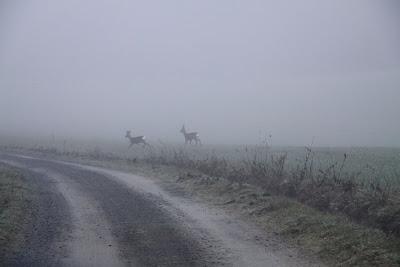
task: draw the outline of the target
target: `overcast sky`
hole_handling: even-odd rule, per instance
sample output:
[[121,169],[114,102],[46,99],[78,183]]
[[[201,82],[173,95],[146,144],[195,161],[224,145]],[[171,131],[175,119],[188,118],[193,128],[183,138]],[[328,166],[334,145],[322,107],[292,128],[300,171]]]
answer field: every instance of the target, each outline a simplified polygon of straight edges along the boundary
[[258,143],[264,133],[273,134],[273,144],[286,145],[308,145],[314,136],[316,145],[400,145],[400,3],[395,0],[346,0],[260,1],[208,0],[197,1],[179,0],[57,0],[0,0],[0,135],[14,133],[73,136],[113,138],[122,138],[126,129],[132,129],[134,133],[147,135],[150,140],[181,141],[180,128],[184,122],[188,129],[199,131],[204,143]]

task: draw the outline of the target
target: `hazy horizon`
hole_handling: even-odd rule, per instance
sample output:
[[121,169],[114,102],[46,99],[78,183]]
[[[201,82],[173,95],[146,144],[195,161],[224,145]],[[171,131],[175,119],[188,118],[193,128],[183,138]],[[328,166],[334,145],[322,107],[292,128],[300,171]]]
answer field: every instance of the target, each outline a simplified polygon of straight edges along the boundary
[[146,135],[150,141],[181,142],[183,137],[179,131],[184,122],[188,131],[198,131],[204,144],[258,144],[267,135],[272,134],[272,145],[304,146],[314,141],[314,146],[400,146],[400,3],[394,0],[306,1],[190,1],[100,1],[2,0],[0,6],[0,136],[18,135],[47,137],[53,134],[65,138],[124,140],[125,131],[129,129],[138,135]]

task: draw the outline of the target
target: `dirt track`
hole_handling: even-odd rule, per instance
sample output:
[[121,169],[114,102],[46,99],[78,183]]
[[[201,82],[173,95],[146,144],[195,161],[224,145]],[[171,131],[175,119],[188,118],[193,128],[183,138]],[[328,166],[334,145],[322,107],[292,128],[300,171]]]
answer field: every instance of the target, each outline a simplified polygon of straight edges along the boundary
[[274,251],[261,241],[264,235],[253,228],[232,220],[222,212],[210,209],[185,197],[169,193],[150,180],[139,176],[100,168],[20,156],[0,154],[0,161],[17,167],[39,184],[43,189],[37,213],[38,221],[33,224],[28,244],[21,248],[21,254],[10,256],[9,262],[13,265],[51,266],[226,266],[309,266],[309,263],[294,258],[284,251]]

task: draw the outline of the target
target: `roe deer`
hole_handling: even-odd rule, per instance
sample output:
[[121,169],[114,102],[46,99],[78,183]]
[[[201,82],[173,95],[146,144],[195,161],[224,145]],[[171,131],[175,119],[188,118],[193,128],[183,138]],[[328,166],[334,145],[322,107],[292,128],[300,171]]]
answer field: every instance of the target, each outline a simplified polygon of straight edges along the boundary
[[130,148],[134,145],[139,144],[143,144],[144,147],[149,146],[151,146],[146,142],[145,137],[146,136],[138,136],[132,137],[131,135],[131,131],[127,131],[125,137],[129,139],[130,143],[129,148]]
[[201,145],[201,141],[198,133],[196,132],[186,132],[185,125],[183,125],[182,129],[180,131],[184,136],[185,140],[185,144],[192,144],[192,140],[193,142],[194,140],[196,145]]

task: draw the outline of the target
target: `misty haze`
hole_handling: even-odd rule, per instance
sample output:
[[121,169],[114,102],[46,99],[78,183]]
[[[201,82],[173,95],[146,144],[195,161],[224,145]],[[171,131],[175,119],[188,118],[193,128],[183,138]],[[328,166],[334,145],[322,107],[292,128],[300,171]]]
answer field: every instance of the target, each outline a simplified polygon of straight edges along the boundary
[[0,265],[5,266],[400,266],[400,2],[393,0],[216,1],[40,0],[0,0]]

